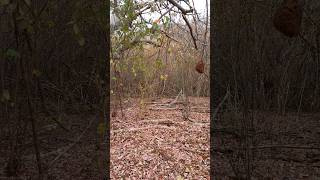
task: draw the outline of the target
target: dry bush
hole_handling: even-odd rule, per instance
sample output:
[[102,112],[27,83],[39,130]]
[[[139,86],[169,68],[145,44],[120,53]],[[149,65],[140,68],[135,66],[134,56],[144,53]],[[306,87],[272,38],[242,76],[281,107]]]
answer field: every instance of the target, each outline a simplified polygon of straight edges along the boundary
[[[136,52],[130,52],[126,59],[117,62],[126,68],[121,73],[121,80],[117,81],[125,82],[123,92],[124,90],[125,95],[132,97],[140,97],[144,94],[144,97],[156,97],[161,95],[168,96],[176,96],[182,88],[186,89],[188,95],[195,96],[209,96],[209,80],[203,75],[196,72],[195,67],[198,61],[198,57],[193,54],[191,50],[183,49],[177,45],[172,45],[166,49],[164,48],[160,49],[150,46],[145,46],[142,54],[138,49]],[[111,85],[111,89],[115,89],[117,85],[114,80]],[[205,69],[206,75],[210,71],[207,66]],[[114,73],[114,67],[110,70]],[[112,72],[111,78],[114,74]]]

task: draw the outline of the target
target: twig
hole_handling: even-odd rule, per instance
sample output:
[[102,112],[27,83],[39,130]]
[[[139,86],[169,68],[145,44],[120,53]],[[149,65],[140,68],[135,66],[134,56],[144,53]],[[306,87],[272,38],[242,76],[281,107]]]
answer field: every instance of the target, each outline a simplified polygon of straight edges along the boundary
[[198,49],[196,42],[196,38],[194,36],[192,28],[189,22],[184,14],[182,16],[187,25],[189,29],[190,33],[191,36],[196,50]]
[[[206,22],[205,27],[204,40],[205,44],[207,41],[206,42],[208,30],[209,20],[208,7],[209,9],[208,4],[208,0],[206,0]],[[202,53],[204,56],[206,47],[204,44],[203,47],[203,51]]]
[[230,93],[228,90],[227,92],[223,99],[219,104],[215,110],[212,116],[212,118],[213,120],[216,116],[219,110],[227,99],[230,94]]
[[157,108],[147,108],[150,110],[158,111],[173,110],[181,110],[184,108],[178,107],[166,107],[162,108],[161,107]]
[[156,43],[156,42],[149,40],[145,40],[141,39],[143,40],[135,40],[132,42],[132,46],[133,45],[141,43],[144,43],[153,45],[157,47],[161,47],[161,45]]
[[188,118],[189,121],[195,124],[200,125],[208,125],[211,123],[209,122],[197,122],[197,121],[190,118]]
[[306,150],[306,149],[311,150],[320,150],[320,147],[304,146],[287,145],[286,145],[265,145],[263,146],[251,147],[251,149],[262,149],[277,148],[295,149],[299,149]]
[[123,129],[111,130],[112,133],[127,132],[133,131],[137,131],[149,129],[162,128],[172,130],[176,130],[176,128],[172,127],[157,125],[153,125],[155,126],[151,126],[145,127],[135,128]]
[[[66,149],[66,147],[62,147],[62,148],[57,149],[53,151],[51,151],[47,153],[42,153],[40,154],[42,158],[49,157],[47,156],[53,155],[59,153],[61,153],[61,151]],[[23,158],[30,159],[34,159],[35,157],[35,155],[26,155],[28,156],[23,156]]]
[[176,103],[178,99],[181,95],[182,93],[182,88],[179,93],[176,97],[175,100],[170,103],[169,106],[171,106]]
[[[254,146],[248,147],[251,149],[270,149],[275,148],[292,149],[311,150],[320,150],[320,147],[304,146],[287,145],[265,145],[261,146],[252,147]],[[233,152],[234,150],[238,150],[243,148],[239,148],[233,147],[235,148],[224,148],[218,149],[218,151],[223,152]]]
[[[183,125],[190,124],[184,121],[181,122],[173,121],[170,119],[150,119],[148,120],[142,120],[137,122],[147,122],[145,123],[152,122],[162,123],[173,124],[181,124]],[[189,119],[191,122],[197,125],[204,126],[202,125],[207,125],[210,123],[208,122],[199,122]]]
[[80,141],[83,136],[88,130],[91,126],[94,120],[96,120],[94,117],[90,122],[88,126],[86,128],[80,135],[75,141],[74,139],[74,143],[71,144],[64,149],[66,150],[64,150],[57,156],[56,157],[53,161],[52,160],[48,166],[48,167],[47,171],[50,167],[52,167],[53,164],[63,155],[75,145]]

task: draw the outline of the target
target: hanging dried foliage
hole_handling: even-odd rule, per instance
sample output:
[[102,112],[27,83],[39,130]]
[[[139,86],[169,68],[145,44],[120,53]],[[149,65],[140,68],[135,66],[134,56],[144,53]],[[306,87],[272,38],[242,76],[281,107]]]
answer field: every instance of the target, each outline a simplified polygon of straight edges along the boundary
[[204,63],[201,59],[200,62],[199,60],[195,68],[197,72],[201,74],[204,73]]
[[273,19],[273,23],[276,29],[285,35],[289,37],[293,37],[298,35],[301,29],[302,9],[302,4],[297,1],[299,0],[284,0],[281,5],[276,11]]

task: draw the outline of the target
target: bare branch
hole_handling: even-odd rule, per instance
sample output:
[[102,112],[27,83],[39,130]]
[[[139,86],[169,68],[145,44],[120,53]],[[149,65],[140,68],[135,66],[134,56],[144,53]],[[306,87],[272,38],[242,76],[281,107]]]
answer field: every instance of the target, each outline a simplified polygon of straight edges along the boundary
[[193,12],[193,9],[185,10],[187,9],[185,9],[179,4],[175,1],[173,0],[168,0],[171,4],[178,8],[183,14],[187,14],[188,13]]
[[194,45],[196,50],[198,50],[197,43],[196,42],[196,38],[194,36],[192,28],[189,22],[184,14],[182,16],[188,27],[192,38],[193,40]]
[[132,44],[145,43],[153,45],[157,47],[161,47],[162,46],[153,41],[149,40],[134,40],[132,43]]

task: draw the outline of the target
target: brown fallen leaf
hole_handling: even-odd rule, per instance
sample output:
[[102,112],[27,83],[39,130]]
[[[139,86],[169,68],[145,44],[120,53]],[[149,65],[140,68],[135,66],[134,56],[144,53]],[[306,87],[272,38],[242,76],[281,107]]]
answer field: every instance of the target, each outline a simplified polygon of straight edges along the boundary
[[111,115],[112,117],[116,117],[117,116],[117,112],[115,111],[113,111]]

